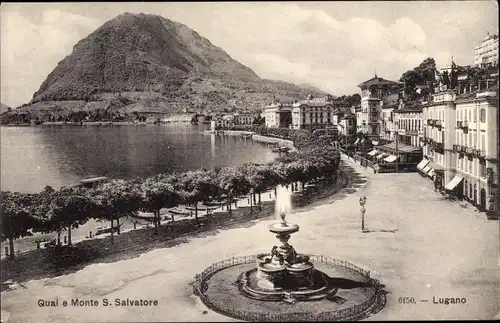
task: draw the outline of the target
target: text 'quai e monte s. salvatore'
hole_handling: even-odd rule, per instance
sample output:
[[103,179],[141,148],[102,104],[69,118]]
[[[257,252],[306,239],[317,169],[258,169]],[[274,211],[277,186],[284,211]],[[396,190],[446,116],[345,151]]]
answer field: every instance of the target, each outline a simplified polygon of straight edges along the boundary
[[104,298],[99,300],[95,299],[84,299],[75,298],[68,300],[63,300],[55,299],[49,300],[39,299],[37,303],[39,307],[95,307],[102,306],[109,307],[107,306],[124,307],[147,307],[158,306],[158,300],[137,299],[125,298],[124,299],[118,298],[110,299]]

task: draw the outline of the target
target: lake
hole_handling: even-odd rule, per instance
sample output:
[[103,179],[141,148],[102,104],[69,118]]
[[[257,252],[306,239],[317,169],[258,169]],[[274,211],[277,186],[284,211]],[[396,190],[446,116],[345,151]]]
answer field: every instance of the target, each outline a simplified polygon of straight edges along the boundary
[[[249,162],[269,162],[277,157],[269,147],[238,136],[228,136],[204,134],[204,130],[209,128],[205,125],[179,124],[160,125],[106,125],[100,126],[46,125],[30,127],[1,127],[1,189],[22,192],[40,192],[47,184],[56,188],[73,183],[85,177],[94,176],[128,179],[204,167],[212,169],[216,166],[234,166]],[[73,241],[76,242],[86,238],[90,231],[94,233],[100,228],[109,224],[91,220],[73,231]],[[15,251],[25,251],[35,248],[35,240],[43,237],[51,239],[57,235],[53,233],[45,235],[38,234],[15,241]],[[134,221],[141,225],[149,222],[125,217],[122,221],[122,230],[132,229]],[[63,230],[63,236],[68,234]],[[2,258],[5,256],[2,249]]]
[[216,166],[234,166],[249,162],[270,162],[277,156],[268,147],[236,136],[226,136],[202,134],[208,127],[204,125],[180,124],[150,125],[105,125],[101,126],[47,125],[28,127],[1,127],[1,190],[25,192],[39,192],[47,185],[58,187],[70,184],[88,176],[103,176],[128,179],[204,167],[212,169]]

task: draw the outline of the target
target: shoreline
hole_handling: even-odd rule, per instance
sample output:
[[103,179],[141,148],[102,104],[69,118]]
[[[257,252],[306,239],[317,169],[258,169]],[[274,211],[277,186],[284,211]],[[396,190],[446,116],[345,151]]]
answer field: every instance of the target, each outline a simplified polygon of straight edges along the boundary
[[[0,260],[2,272],[2,291],[6,290],[11,281],[19,283],[31,280],[63,275],[80,270],[89,265],[106,262],[113,262],[137,257],[146,252],[160,248],[168,248],[184,243],[189,243],[192,239],[202,236],[217,235],[219,231],[252,226],[260,220],[270,220],[275,216],[274,207],[275,199],[271,201],[263,202],[260,210],[250,213],[250,208],[246,206],[240,207],[233,211],[233,215],[229,216],[227,211],[214,212],[210,217],[199,217],[200,226],[196,225],[195,219],[183,219],[160,226],[158,235],[153,235],[153,228],[139,228],[114,236],[114,245],[110,241],[110,235],[97,238],[87,239],[74,244],[71,248],[64,246],[62,255],[55,255],[52,249],[37,249],[18,254],[14,262],[4,258]],[[300,190],[293,193],[292,198],[295,212],[300,212],[319,204],[323,204],[329,200],[338,198],[339,194],[354,181],[348,173],[352,173],[352,168],[344,163],[339,169],[339,175],[336,183],[330,183],[322,181],[306,188],[304,195]]]

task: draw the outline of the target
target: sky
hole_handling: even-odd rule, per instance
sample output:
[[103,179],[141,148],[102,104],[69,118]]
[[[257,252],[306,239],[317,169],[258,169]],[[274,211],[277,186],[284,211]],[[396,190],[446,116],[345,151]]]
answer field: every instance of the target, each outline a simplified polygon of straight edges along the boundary
[[0,12],[1,68],[1,102],[13,107],[29,102],[47,76],[65,56],[70,54],[74,45],[107,21],[124,12],[157,14],[186,25],[224,50],[235,59],[254,70],[259,76],[297,83],[308,83],[334,95],[359,93],[358,84],[373,77],[375,73],[380,77],[396,80],[406,71],[415,67],[427,57],[434,57],[438,66],[449,64],[452,58],[459,65],[473,64],[473,49],[488,33],[498,34],[498,6],[496,1],[372,1],[270,2],[156,3],[152,2],[104,3],[2,3]]

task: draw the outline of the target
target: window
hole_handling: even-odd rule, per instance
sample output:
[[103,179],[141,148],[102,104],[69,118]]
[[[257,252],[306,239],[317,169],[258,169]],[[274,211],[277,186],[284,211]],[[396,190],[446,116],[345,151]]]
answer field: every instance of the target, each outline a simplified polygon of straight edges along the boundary
[[480,177],[485,178],[486,178],[486,165],[482,164],[479,165],[480,171]]
[[486,146],[485,135],[483,134],[481,134],[481,144],[480,149],[484,151],[486,151]]
[[480,122],[484,123],[486,120],[486,110],[483,108],[481,108],[480,111]]

